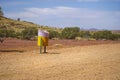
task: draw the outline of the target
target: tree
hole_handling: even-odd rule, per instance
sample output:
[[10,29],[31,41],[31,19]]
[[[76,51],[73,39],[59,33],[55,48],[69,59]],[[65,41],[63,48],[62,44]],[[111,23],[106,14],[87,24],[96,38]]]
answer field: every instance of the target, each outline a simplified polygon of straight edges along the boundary
[[15,35],[16,38],[21,39],[22,37],[22,33],[20,32],[16,32]]
[[108,40],[112,39],[113,35],[114,36],[111,31],[105,30],[103,31],[98,31],[93,34],[93,38],[97,39],[95,40],[104,39]]
[[4,38],[13,37],[13,38],[16,37],[16,34],[14,30],[8,29],[10,30],[4,29],[0,29],[0,42],[3,43],[3,41],[6,39]]
[[63,29],[62,32],[62,38],[69,39],[75,39],[75,37],[77,37],[79,33],[80,29],[79,27],[67,27]]
[[91,36],[90,32],[88,31],[80,31],[79,34],[80,37],[85,38],[90,38]]
[[20,18],[17,18],[17,21],[20,21]]
[[2,7],[0,7],[0,17],[3,16],[4,16],[2,9]]
[[49,37],[50,39],[55,38],[60,38],[60,33],[56,32],[58,31],[52,30],[47,31],[49,32]]
[[2,44],[5,39],[6,37],[6,29],[0,29],[0,41]]
[[29,40],[35,37],[36,35],[37,37],[37,30],[38,32],[37,28],[33,27],[30,27],[26,28],[26,29],[22,31],[23,39],[28,39]]
[[110,40],[120,40],[120,34],[115,33],[110,36]]

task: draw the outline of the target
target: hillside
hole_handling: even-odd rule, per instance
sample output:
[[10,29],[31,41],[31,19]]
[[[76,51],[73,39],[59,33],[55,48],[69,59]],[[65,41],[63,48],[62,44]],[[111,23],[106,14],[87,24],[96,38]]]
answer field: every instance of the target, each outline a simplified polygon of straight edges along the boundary
[[51,30],[61,31],[61,29],[59,28],[52,27],[48,26],[44,26],[36,24],[31,22],[25,21],[21,21],[15,20],[5,17],[0,17],[0,28],[9,29],[11,29],[15,31],[16,32],[20,32],[26,28],[29,27],[37,27],[39,29],[50,30],[53,29]]
[[114,32],[112,31],[106,30],[98,31],[100,30],[95,31],[87,30],[83,30],[78,27],[65,27],[64,29],[60,28],[53,27],[40,25],[36,24],[32,22],[25,21],[15,20],[1,16],[0,17],[0,28],[1,32],[0,30],[1,35],[0,35],[2,38],[5,37],[11,37],[26,39],[31,40],[29,39],[36,37],[34,36],[38,36],[37,35],[38,30],[37,29],[45,30],[49,31],[49,37],[50,39],[55,38],[73,39],[76,39],[74,38],[79,37],[83,39],[87,39],[88,41],[88,37],[90,39],[94,38],[92,39],[100,40],[104,39],[111,40],[119,40],[120,36],[120,34],[119,33],[115,31]]

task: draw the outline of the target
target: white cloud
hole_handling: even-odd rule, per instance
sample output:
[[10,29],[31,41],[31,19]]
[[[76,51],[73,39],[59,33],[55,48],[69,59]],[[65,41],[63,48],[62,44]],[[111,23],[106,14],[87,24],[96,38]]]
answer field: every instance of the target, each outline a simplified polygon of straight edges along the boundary
[[100,0],[78,0],[78,2],[98,2]]
[[[64,18],[95,18],[100,16],[98,15],[101,15],[99,12],[87,9],[88,8],[79,8],[67,7],[63,7],[59,6],[61,7],[49,8],[28,8],[26,9],[27,13],[30,12],[28,13],[36,14],[38,17],[38,15],[41,16],[52,16],[50,15]],[[26,16],[28,16],[27,14]]]
[[11,17],[22,18],[27,19],[28,17],[30,21],[36,22],[41,24],[44,25],[59,26],[59,25],[66,26],[79,26],[83,25],[85,27],[94,27],[98,26],[98,28],[102,28],[101,26],[103,26],[103,28],[108,28],[111,27],[115,28],[115,27],[120,29],[119,27],[120,25],[119,20],[120,22],[120,12],[118,11],[114,12],[110,11],[100,11],[92,10],[85,8],[78,8],[70,7],[58,6],[60,7],[48,8],[26,8],[24,12],[20,12],[12,14],[13,13],[8,13],[7,16]]
[[119,2],[120,0],[76,0],[79,2],[95,2],[106,1],[112,1],[117,2],[115,1]]
[[5,16],[13,18],[34,18],[39,16],[35,14],[30,12],[12,12],[14,13],[9,13],[5,14]]

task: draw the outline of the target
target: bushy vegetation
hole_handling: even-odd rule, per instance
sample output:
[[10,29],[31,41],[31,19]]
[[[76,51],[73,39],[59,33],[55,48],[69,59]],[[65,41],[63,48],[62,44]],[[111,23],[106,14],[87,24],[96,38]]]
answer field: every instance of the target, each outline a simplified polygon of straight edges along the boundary
[[61,35],[58,31],[52,30],[47,31],[49,32],[49,37],[50,39],[57,38],[61,38]]
[[[80,39],[85,39],[89,40],[91,38],[98,40],[120,40],[120,34],[112,33],[112,32],[107,30],[101,31],[97,31],[93,32],[89,31],[85,31],[81,30],[77,27],[68,27],[64,28],[61,32],[61,33],[57,31],[53,30],[48,30],[49,34],[49,38],[51,39],[55,38],[59,38],[60,40],[60,38],[65,39],[75,39],[76,37],[80,37]],[[35,40],[36,36],[37,36],[38,28],[34,27],[30,27],[26,28],[22,31],[21,32],[17,32],[13,30],[9,29],[0,29],[0,42],[2,42],[6,39],[4,38],[10,37],[22,39],[33,40]]]
[[111,32],[112,31],[105,30],[103,31],[98,31],[93,34],[93,38],[97,39],[95,40],[100,40],[104,39],[109,40],[116,40],[120,39],[120,34],[116,34]]
[[92,33],[91,35],[90,31],[81,31],[83,30],[79,31],[79,37],[84,38],[86,38],[87,39],[92,37]]
[[1,29],[0,30],[0,40],[1,44],[5,39],[5,38],[12,37],[15,38],[13,37],[17,37],[17,36],[14,30]]
[[98,40],[120,40],[120,34],[118,33],[114,33],[110,31],[106,30],[98,31],[90,31],[80,30],[80,28],[78,27],[66,27],[62,29],[62,28],[51,27],[49,26],[38,25],[31,22],[23,21],[19,18],[16,19],[18,20],[14,20],[9,18],[4,17],[4,16],[1,6],[0,9],[0,42],[3,42],[5,39],[6,38],[10,37],[22,39],[33,40],[35,40],[35,36],[37,36],[38,29],[45,30],[47,30],[49,33],[49,38],[51,39],[56,38],[60,39],[58,38],[67,39],[75,39],[76,37],[80,39],[85,39],[89,40],[91,38]]
[[0,40],[2,43],[5,39],[6,38],[10,37],[14,38],[23,39],[31,40],[35,38],[36,35],[37,37],[37,33],[38,29],[34,27],[30,27],[25,29],[21,32],[15,32],[14,30],[0,29]]
[[80,30],[79,27],[67,27],[63,29],[61,35],[62,33],[62,38],[67,39],[75,39],[76,36],[78,36]]
[[1,5],[0,7],[0,16],[3,16],[4,15],[2,9]]
[[22,31],[23,39],[31,40],[32,39],[36,36],[37,36],[37,30],[38,32],[37,28],[33,27],[28,27],[30,28],[27,28]]
[[84,39],[88,39],[88,40],[92,39],[101,40],[120,40],[120,34],[118,33],[112,33],[112,31],[106,30],[96,31],[92,31],[80,30],[79,27],[67,27],[63,29],[62,32],[62,38],[67,39],[75,39],[77,37],[78,38],[79,36],[82,40],[82,37]]

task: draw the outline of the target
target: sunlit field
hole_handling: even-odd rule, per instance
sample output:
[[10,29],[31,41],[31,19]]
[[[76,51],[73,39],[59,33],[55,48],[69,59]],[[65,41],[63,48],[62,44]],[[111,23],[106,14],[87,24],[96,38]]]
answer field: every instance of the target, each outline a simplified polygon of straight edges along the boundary
[[[40,54],[39,52],[39,48],[37,45],[38,44],[33,43],[34,48],[32,47],[33,48],[28,47],[28,51],[25,45],[20,48],[18,48],[18,49],[14,47],[10,49],[11,48],[3,49],[1,47],[0,54],[0,80],[120,80],[120,43],[118,42],[107,42],[107,40],[105,44],[105,42],[100,44],[101,43],[95,43],[91,45],[90,43],[85,45],[80,45],[68,46],[68,44],[67,43],[65,47],[63,43],[57,43],[58,45],[56,46],[54,41],[49,47],[48,45],[47,52],[49,53],[44,53]],[[4,42],[4,46],[6,45]],[[25,46],[25,49],[23,49],[24,47]],[[37,47],[35,47],[36,44]]]

